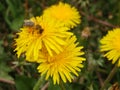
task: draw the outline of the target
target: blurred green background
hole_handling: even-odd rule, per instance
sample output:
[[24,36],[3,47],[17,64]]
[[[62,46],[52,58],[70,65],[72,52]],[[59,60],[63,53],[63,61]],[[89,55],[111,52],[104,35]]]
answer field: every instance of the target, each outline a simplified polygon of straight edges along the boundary
[[[22,26],[24,19],[28,19],[33,16],[40,16],[42,13],[44,9],[61,1],[68,3],[77,8],[80,13],[81,17],[81,24],[72,30],[71,31],[75,33],[77,35],[78,41],[81,43],[79,44],[84,46],[85,56],[83,56],[87,59],[84,63],[84,67],[80,73],[79,77],[75,78],[72,83],[66,83],[65,85],[66,89],[71,90],[99,90],[107,76],[108,76],[114,65],[110,64],[112,63],[106,60],[108,59],[102,57],[103,53],[100,53],[99,48],[99,44],[100,46],[99,40],[105,35],[106,35],[107,31],[112,29],[120,25],[120,0],[0,0],[0,90],[32,90],[32,89],[34,85],[37,81],[40,75],[38,74],[36,69],[37,65],[32,63],[29,63],[24,60],[24,58],[20,57],[19,60],[16,56],[15,52],[13,51],[15,47],[13,46],[14,42],[14,38],[16,37],[16,34]],[[61,90],[59,86],[57,85],[53,85],[51,81],[48,83],[47,81],[43,81],[43,85],[41,85],[41,90]],[[112,79],[108,86],[109,87],[116,82],[120,83],[120,69],[118,69],[118,70]]]

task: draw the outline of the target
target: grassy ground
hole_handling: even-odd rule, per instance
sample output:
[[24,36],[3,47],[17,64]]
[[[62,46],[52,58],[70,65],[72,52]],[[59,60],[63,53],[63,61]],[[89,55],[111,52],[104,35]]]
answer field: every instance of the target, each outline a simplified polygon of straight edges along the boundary
[[[81,24],[72,30],[76,35],[80,44],[84,46],[85,56],[83,56],[87,59],[84,63],[84,67],[80,73],[80,76],[76,78],[75,79],[72,83],[66,83],[65,86],[66,90],[99,90],[110,73],[114,66],[107,59],[103,57],[103,53],[100,52],[99,47],[100,45],[99,40],[110,30],[120,25],[120,1],[118,0],[62,0],[61,1],[68,3],[77,8],[77,9],[80,13],[81,17]],[[24,60],[24,58],[20,57],[19,60],[16,56],[15,52],[13,51],[15,47],[13,46],[14,42],[14,37],[16,37],[16,32],[19,32],[20,26],[21,28],[24,20],[24,19],[28,19],[33,16],[40,16],[45,8],[55,4],[61,0],[1,0],[0,1],[0,90],[32,90],[33,87],[37,81],[39,77],[39,75],[36,69],[36,64],[29,63]],[[44,88],[48,88],[46,90],[61,90],[59,85],[53,85],[51,81],[50,82],[44,81],[42,87],[41,85],[41,90],[45,90]],[[113,77],[107,85],[107,88],[111,86],[115,83],[120,83],[120,70],[119,68]]]

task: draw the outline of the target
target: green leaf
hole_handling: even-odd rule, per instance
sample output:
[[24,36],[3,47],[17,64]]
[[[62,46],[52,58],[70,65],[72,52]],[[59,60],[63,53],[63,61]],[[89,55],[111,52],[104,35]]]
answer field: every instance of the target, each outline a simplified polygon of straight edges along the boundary
[[2,47],[3,41],[2,39],[0,42],[0,56],[3,54],[4,48]]
[[5,63],[1,62],[0,63],[0,78],[4,78],[8,80],[13,80],[13,78],[8,74],[11,70]]
[[1,11],[5,9],[4,5],[0,2],[0,11]]
[[6,0],[6,2],[8,5],[8,7],[12,13],[12,14],[15,18],[16,14],[15,9],[17,9],[13,6],[15,6],[12,2],[12,0]]
[[36,80],[32,78],[26,77],[28,76],[22,75],[24,76],[16,76],[15,83],[16,81],[16,89],[19,90],[32,90]]
[[21,27],[23,23],[24,17],[23,15],[20,16],[15,18],[12,22],[10,26],[12,30],[17,30]]

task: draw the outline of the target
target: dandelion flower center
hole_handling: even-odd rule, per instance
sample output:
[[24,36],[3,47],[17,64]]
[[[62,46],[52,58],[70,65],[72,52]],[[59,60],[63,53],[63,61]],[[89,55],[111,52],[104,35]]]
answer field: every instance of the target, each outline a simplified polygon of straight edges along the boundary
[[116,40],[113,40],[112,45],[113,43],[113,46],[116,50],[120,52],[120,36],[116,36],[114,39]]
[[79,13],[75,7],[71,7],[69,4],[60,2],[59,4],[55,5],[52,6],[46,9],[43,14],[44,16],[45,14],[46,18],[51,18],[61,22],[62,23],[64,23],[62,24],[68,27],[72,28],[81,22],[80,18],[81,16],[80,17]]
[[[69,20],[72,16],[72,11],[70,7],[69,9],[69,6],[65,4],[64,8],[63,6],[60,6],[63,4],[59,4],[61,5],[57,7],[59,8],[53,8],[55,9],[51,11],[52,16],[58,19],[63,20]],[[60,11],[61,11],[61,12],[60,13]],[[62,15],[63,14],[65,15]]]
[[64,81],[62,82],[67,82],[67,81],[71,82],[74,76],[72,75],[74,75],[78,76],[78,72],[82,71],[80,70],[82,69],[79,69],[83,67],[82,62],[85,61],[85,58],[79,57],[85,53],[80,50],[84,47],[77,47],[78,43],[75,43],[76,39],[76,37],[74,36],[66,40],[67,44],[68,45],[63,46],[64,50],[61,53],[57,54],[55,54],[55,52],[53,57],[50,56],[45,52],[42,53],[43,55],[42,59],[41,56],[37,62],[41,64],[37,67],[38,71],[42,74],[40,75],[46,74],[46,79],[49,79],[47,78],[52,77],[55,85],[57,83],[59,84],[61,78]]

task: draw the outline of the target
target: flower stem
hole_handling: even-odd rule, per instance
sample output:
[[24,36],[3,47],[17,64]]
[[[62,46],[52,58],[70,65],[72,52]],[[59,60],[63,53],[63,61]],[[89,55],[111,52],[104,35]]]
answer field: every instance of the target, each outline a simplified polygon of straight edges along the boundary
[[40,86],[44,83],[42,83],[44,78],[44,76],[41,76],[38,80],[37,82],[33,88],[33,90],[40,90]]
[[108,76],[106,80],[105,80],[103,85],[100,90],[104,90],[109,82],[110,82],[112,78],[116,72],[118,68],[117,65],[118,64],[116,64]]
[[62,81],[60,79],[60,86],[61,90],[66,90],[66,89]]

